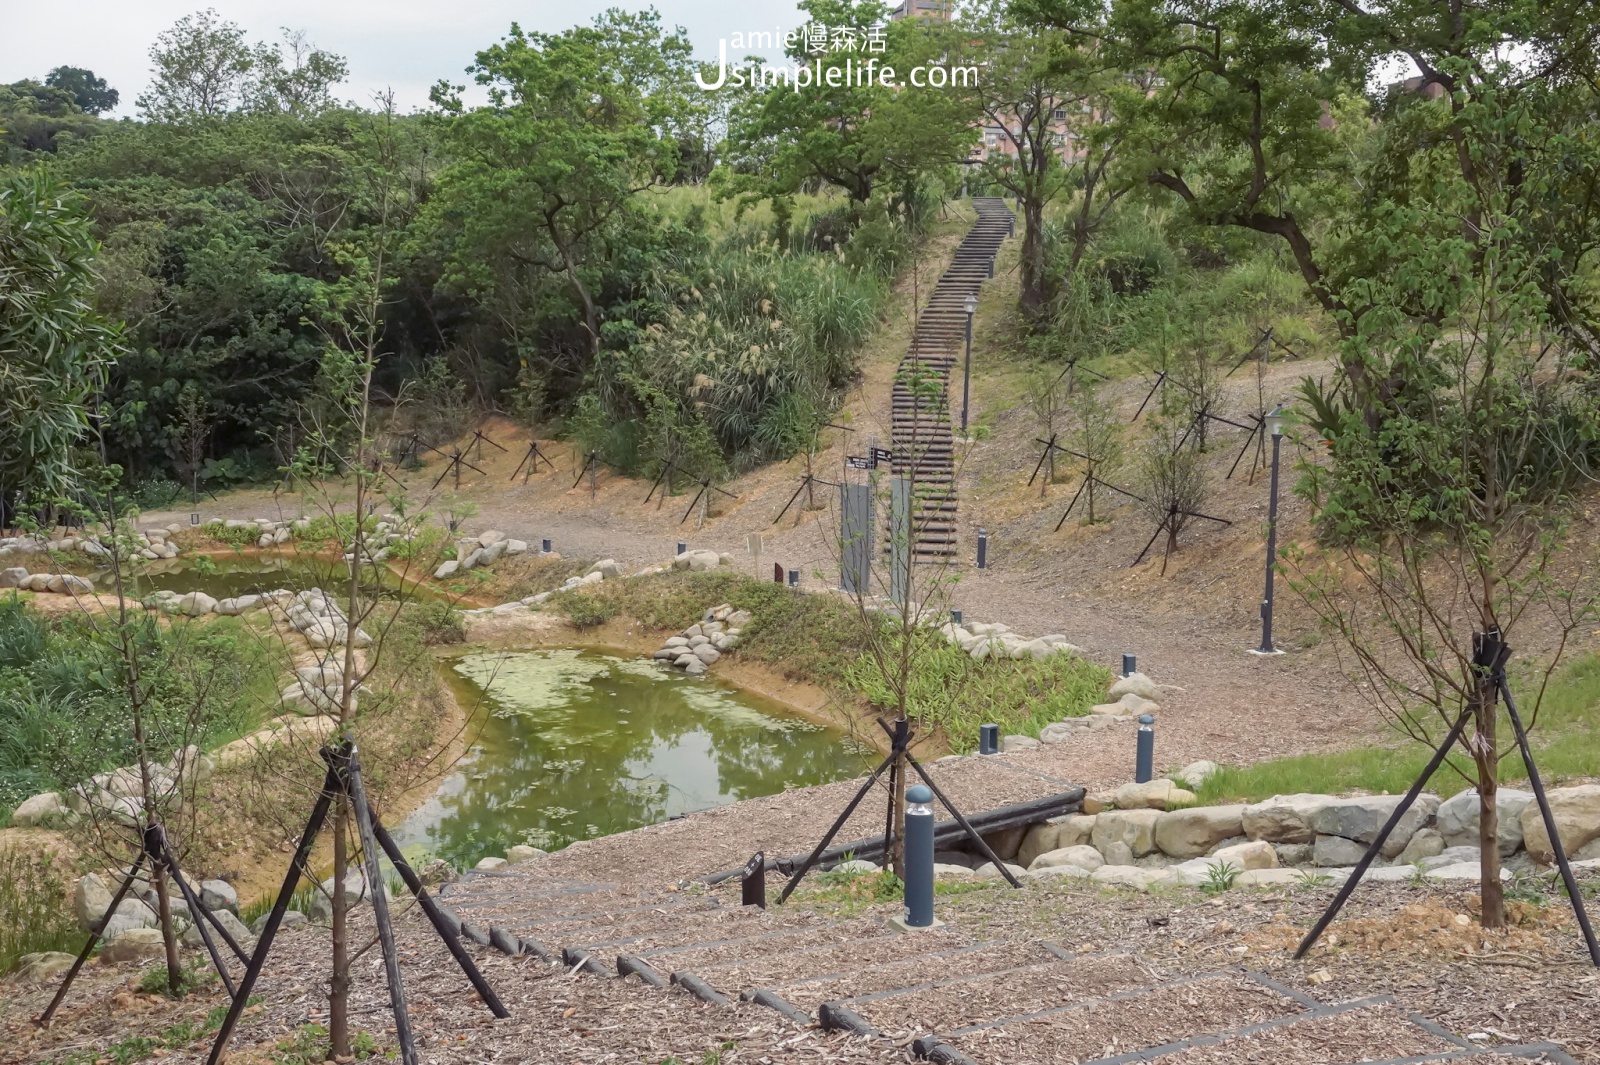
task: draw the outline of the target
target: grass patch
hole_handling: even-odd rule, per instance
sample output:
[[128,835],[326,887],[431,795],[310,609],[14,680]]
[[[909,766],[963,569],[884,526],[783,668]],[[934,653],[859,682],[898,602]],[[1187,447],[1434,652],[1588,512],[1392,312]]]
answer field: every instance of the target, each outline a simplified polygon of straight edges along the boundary
[[[203,1039],[207,1039],[220,1028],[228,1010],[228,1005],[220,1005],[210,1009],[204,1016],[175,1023],[158,1036],[135,1036],[124,1038],[102,1049],[92,1048],[74,1051],[52,1060],[52,1065],[124,1065],[156,1056],[157,1052],[165,1052],[187,1048]],[[252,1006],[260,1001],[259,996],[251,996],[247,1003]]]
[[32,953],[55,951],[74,953],[82,947],[83,935],[67,905],[66,871],[58,858],[47,851],[32,851],[14,847],[0,850],[0,973],[11,972],[22,956]]
[[[1259,802],[1278,794],[1366,792],[1396,794],[1406,791],[1426,765],[1433,752],[1419,743],[1408,741],[1398,745],[1372,746],[1343,751],[1279,758],[1243,767],[1222,767],[1197,793],[1201,804]],[[1594,739],[1600,732],[1600,655],[1587,655],[1572,662],[1552,678],[1530,737],[1546,782],[1600,777],[1600,746]],[[1457,751],[1433,778],[1429,790],[1446,798],[1468,788],[1467,778],[1447,765],[1468,766],[1468,760]],[[1514,753],[1501,762],[1501,781],[1508,784],[1527,780],[1527,771],[1519,754]],[[1519,708],[1531,707],[1533,692],[1528,684],[1518,684]],[[1503,707],[1497,732],[1504,740],[1514,734]]]

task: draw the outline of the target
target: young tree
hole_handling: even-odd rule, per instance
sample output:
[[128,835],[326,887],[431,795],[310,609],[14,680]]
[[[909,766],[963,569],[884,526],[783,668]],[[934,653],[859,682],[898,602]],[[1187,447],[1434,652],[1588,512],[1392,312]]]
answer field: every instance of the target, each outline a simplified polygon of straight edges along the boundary
[[1138,492],[1146,515],[1166,535],[1161,572],[1164,577],[1169,555],[1177,549],[1180,533],[1191,524],[1208,496],[1199,449],[1185,425],[1157,420],[1141,454],[1137,471]]
[[1067,430],[1064,436],[1065,445],[1085,458],[1081,458],[1087,483],[1084,487],[1087,509],[1087,522],[1092,525],[1095,521],[1096,479],[1110,480],[1115,476],[1123,455],[1123,428],[1116,411],[1093,381],[1082,379],[1075,382],[1066,401]]

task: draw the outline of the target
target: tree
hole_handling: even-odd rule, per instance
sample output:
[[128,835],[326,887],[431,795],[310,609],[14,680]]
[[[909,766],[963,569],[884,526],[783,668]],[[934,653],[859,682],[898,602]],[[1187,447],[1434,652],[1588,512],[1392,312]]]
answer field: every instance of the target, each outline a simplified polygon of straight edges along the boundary
[[1122,459],[1123,441],[1122,426],[1115,409],[1100,392],[1098,385],[1087,379],[1077,379],[1072,385],[1066,400],[1067,429],[1064,435],[1065,445],[1085,457],[1080,460],[1084,466],[1087,522],[1092,525],[1095,521],[1096,477],[1110,481]]
[[214,8],[184,17],[157,37],[149,52],[153,66],[151,87],[136,100],[141,113],[151,121],[168,122],[220,116],[242,105],[255,60],[241,26],[222,20]]
[[251,81],[245,91],[246,106],[252,111],[306,116],[338,106],[330,90],[347,77],[348,69],[343,57],[316,48],[308,41],[304,31],[293,31],[283,28],[283,45],[257,45],[251,56]]
[[0,178],[0,494],[23,489],[42,501],[63,493],[73,481],[71,453],[90,426],[90,400],[97,394],[118,351],[119,334],[94,313],[92,265],[96,248],[84,212],[41,172]]
[[453,267],[467,285],[504,285],[494,274],[500,263],[539,286],[563,287],[578,302],[590,359],[601,350],[603,325],[597,289],[613,240],[637,210],[637,193],[670,179],[676,170],[681,118],[691,107],[683,92],[689,80],[690,46],[680,31],[664,32],[655,12],[634,14],[613,9],[586,25],[555,34],[529,33],[514,24],[505,40],[479,53],[471,72],[489,94],[490,104],[467,111],[455,86],[436,85],[432,98],[454,117],[447,136],[457,161],[442,177],[434,209],[460,227]]
[[67,66],[60,66],[51,70],[45,78],[45,85],[70,93],[79,109],[85,113],[97,116],[116,107],[120,98],[118,91],[109,87],[105,79],[94,75],[90,69]]

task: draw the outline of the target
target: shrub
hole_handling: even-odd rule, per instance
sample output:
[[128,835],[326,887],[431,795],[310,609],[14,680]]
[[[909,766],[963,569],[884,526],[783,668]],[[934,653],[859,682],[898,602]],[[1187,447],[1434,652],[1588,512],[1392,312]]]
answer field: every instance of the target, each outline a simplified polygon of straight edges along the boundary
[[50,852],[10,847],[0,851],[0,973],[10,972],[24,954],[50,951],[75,951],[81,948],[81,934],[67,905],[67,889],[60,861]]

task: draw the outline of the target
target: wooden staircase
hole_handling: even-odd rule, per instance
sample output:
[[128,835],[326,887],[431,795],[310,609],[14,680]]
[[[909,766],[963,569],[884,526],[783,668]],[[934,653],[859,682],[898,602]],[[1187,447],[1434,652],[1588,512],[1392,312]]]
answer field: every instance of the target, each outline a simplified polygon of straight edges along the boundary
[[[847,1032],[887,1052],[909,1045],[918,1058],[955,1065],[1130,1065],[1141,1062],[1187,1065],[1282,1062],[1305,1063],[1534,1060],[1568,1064],[1574,1060],[1549,1043],[1485,1049],[1416,1016],[1388,995],[1327,1004],[1253,971],[1238,969],[1187,975],[1170,974],[1125,950],[1085,954],[1049,940],[992,938],[981,923],[969,931],[955,914],[948,926],[912,935],[891,935],[879,915],[829,919],[796,906],[767,910],[738,906],[736,883],[710,894],[674,893],[541,877],[537,861],[520,868],[473,874],[441,893],[467,939],[605,981],[637,978],[636,995],[685,993],[716,1009],[766,1008],[793,1026]],[[583,980],[572,980],[564,995],[582,996]]]
[[958,389],[967,320],[964,304],[991,275],[994,258],[1013,227],[1013,217],[1001,198],[979,196],[972,201],[978,216],[918,316],[911,347],[896,374],[892,395],[891,425],[892,473],[912,480],[912,514],[910,534],[913,558],[919,561],[942,561],[957,554],[957,495],[950,395],[953,375]]

